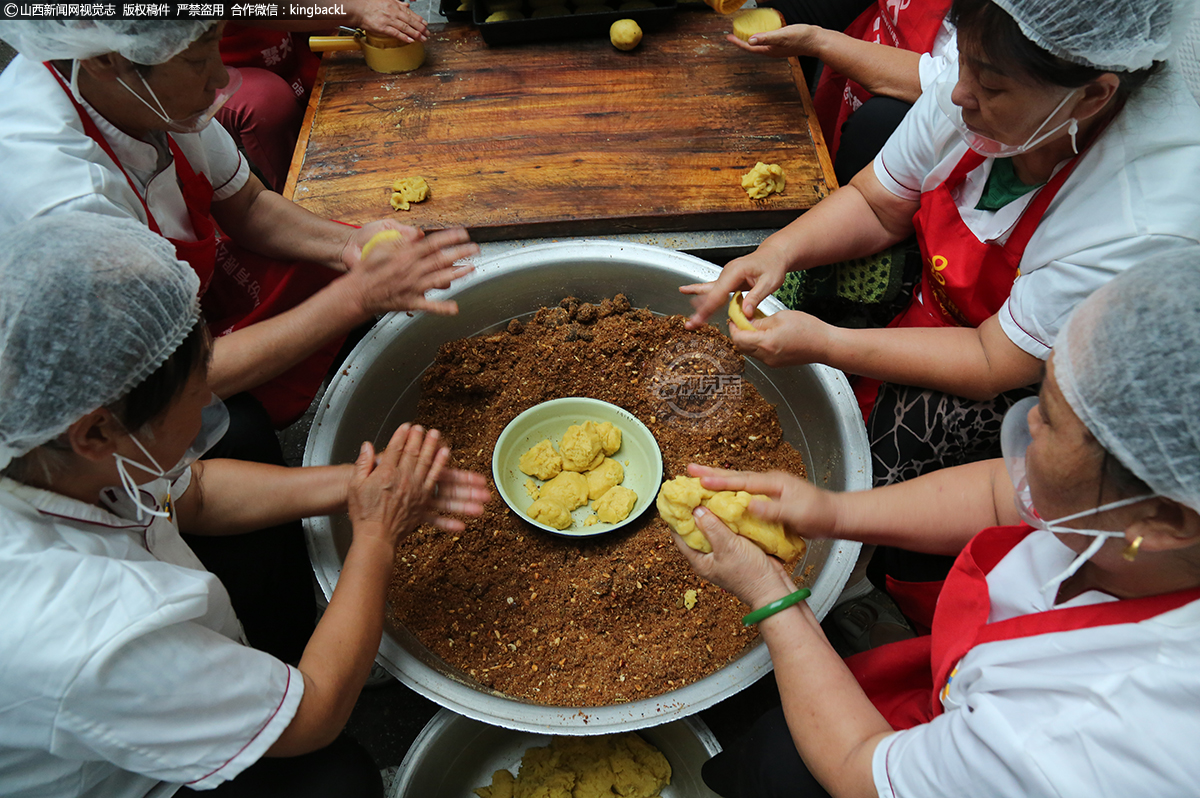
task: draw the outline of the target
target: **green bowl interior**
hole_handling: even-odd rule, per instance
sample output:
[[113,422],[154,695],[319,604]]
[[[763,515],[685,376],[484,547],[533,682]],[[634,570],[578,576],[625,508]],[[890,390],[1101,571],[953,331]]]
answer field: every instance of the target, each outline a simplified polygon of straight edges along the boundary
[[[528,523],[555,534],[573,537],[588,537],[619,529],[640,516],[656,498],[662,479],[661,452],[653,435],[643,423],[623,408],[599,400],[580,397],[567,397],[546,402],[526,410],[511,421],[501,433],[494,450],[492,467],[495,484],[504,501]],[[573,525],[562,531],[534,521],[525,514],[533,499],[525,487],[526,479],[540,485],[542,481],[524,474],[519,467],[520,456],[544,439],[551,439],[556,449],[569,426],[591,420],[597,423],[612,422],[622,433],[622,447],[611,456],[624,467],[624,479],[621,485],[634,491],[639,499],[625,521],[614,524],[599,522],[591,526],[584,526],[583,522],[593,511],[586,505],[573,511]]]

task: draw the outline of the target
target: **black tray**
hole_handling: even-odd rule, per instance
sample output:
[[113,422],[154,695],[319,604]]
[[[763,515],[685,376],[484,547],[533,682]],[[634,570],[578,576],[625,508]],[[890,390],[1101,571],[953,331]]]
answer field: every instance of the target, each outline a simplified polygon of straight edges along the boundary
[[472,11],[469,9],[465,11],[457,11],[458,7],[462,4],[462,0],[440,0],[439,9],[440,14],[448,20],[460,22],[472,22]]
[[[620,11],[619,6],[625,0],[614,0],[604,3],[613,10],[534,18],[529,16],[534,11],[527,0],[522,0],[521,10],[525,18],[493,22],[485,22],[490,13],[488,0],[474,0],[473,20],[485,42],[491,45],[590,37],[607,37],[612,23],[622,19],[633,19],[645,30],[657,28],[672,17],[677,6],[676,0],[653,0],[655,7]],[[573,12],[580,6],[596,5],[588,0],[563,0],[562,4]],[[443,0],[448,4],[454,0]]]

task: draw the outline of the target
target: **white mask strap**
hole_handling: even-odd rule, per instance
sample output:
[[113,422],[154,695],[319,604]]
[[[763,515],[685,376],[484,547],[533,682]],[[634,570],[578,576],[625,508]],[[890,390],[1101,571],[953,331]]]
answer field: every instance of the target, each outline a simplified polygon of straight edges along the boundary
[[139,78],[157,105],[157,109],[144,98],[130,87],[120,76],[116,77],[117,81],[165,123],[170,126],[178,124],[166,114],[165,109],[153,91],[145,80],[139,73]]
[[1073,575],[1100,549],[1108,537],[1120,537],[1124,534],[1115,532],[1111,535],[1097,535],[1085,551],[1078,555],[1064,571],[1044,584],[1041,589],[1044,594],[1054,588]]
[[122,487],[137,509],[137,520],[140,522],[144,513],[154,516],[169,518],[170,512],[153,509],[143,504],[140,499],[140,487],[129,473],[126,463],[156,477],[164,477],[164,472],[159,464],[135,436],[130,432],[129,437],[147,458],[153,467],[149,467],[134,460],[117,453],[113,453]]

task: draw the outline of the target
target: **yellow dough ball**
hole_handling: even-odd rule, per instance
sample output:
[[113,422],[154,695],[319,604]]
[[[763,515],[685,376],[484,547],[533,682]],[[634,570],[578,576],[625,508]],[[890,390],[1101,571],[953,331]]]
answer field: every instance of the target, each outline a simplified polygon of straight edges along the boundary
[[776,30],[783,27],[783,20],[781,15],[778,11],[768,8],[753,8],[740,13],[733,19],[733,33],[740,39],[748,41],[753,34]]
[[585,424],[590,424],[600,440],[601,449],[604,455],[609,456],[613,455],[620,449],[622,440],[622,434],[619,428],[615,427],[611,422],[596,423],[592,422],[585,422]]
[[767,522],[748,513],[747,509],[750,501],[756,498],[766,500],[768,496],[752,494],[745,491],[723,491],[717,493],[706,502],[706,506],[720,518],[734,532],[751,540],[767,553],[786,561],[795,557],[804,552],[804,545],[802,541],[798,544],[788,537],[782,525],[776,522]]
[[600,521],[607,523],[617,523],[624,520],[629,514],[637,502],[637,494],[633,490],[620,486],[615,486],[606,491],[595,503],[594,508],[596,515]]
[[401,239],[402,235],[400,231],[392,229],[385,229],[375,234],[363,247],[361,253],[361,257],[364,261],[370,252],[378,245],[384,242]]
[[769,499],[764,495],[751,494],[745,491],[727,491],[715,492],[701,487],[699,479],[679,476],[663,484],[655,503],[662,518],[680,535],[691,548],[704,552],[711,552],[711,544],[696,526],[692,513],[696,506],[703,505],[719,517],[732,531],[749,539],[766,552],[786,561],[795,558],[804,552],[805,546],[803,539],[789,537],[781,524],[766,521],[750,515],[746,510],[752,499]]
[[614,47],[624,51],[628,51],[636,48],[642,39],[642,31],[637,22],[631,19],[622,19],[613,23],[610,28],[610,40]]
[[548,439],[544,439],[521,456],[519,463],[520,470],[526,474],[544,480],[551,479],[559,474],[563,468],[563,461],[561,456],[554,448],[552,442]]
[[570,471],[564,471],[543,485],[540,490],[539,498],[552,500],[560,504],[570,511],[582,506],[588,501],[589,491],[589,483],[587,478],[582,474]]
[[757,162],[755,167],[741,178],[741,185],[751,199],[763,199],[773,193],[783,193],[786,187],[786,174],[783,168],[777,164],[766,164],[762,162]]
[[[728,315],[736,327],[742,330],[749,331],[755,331],[754,327],[746,317],[742,306],[743,302],[743,296],[741,292],[735,292],[728,308]],[[754,319],[766,318],[760,309],[755,308]]]
[[587,472],[586,477],[588,485],[588,498],[593,500],[598,499],[608,490],[620,484],[624,477],[624,470],[620,463],[610,458],[605,458],[601,464],[596,468]]
[[678,476],[671,480],[663,483],[656,500],[656,505],[660,515],[676,533],[680,535],[691,548],[708,553],[712,550],[707,538],[696,527],[692,512],[703,500],[714,496],[715,492],[702,487],[698,478]]
[[429,197],[429,187],[427,182],[423,177],[418,176],[398,179],[393,181],[392,188],[393,193],[391,197],[390,204],[394,210],[409,210],[412,202],[424,202]]
[[551,499],[541,498],[531,504],[527,511],[527,515],[535,521],[560,530],[565,529],[571,525],[572,521],[571,513],[562,505]]
[[602,462],[603,454],[599,435],[592,424],[586,423],[582,425],[571,425],[564,434],[559,447],[563,462],[563,470],[583,472],[596,467]]

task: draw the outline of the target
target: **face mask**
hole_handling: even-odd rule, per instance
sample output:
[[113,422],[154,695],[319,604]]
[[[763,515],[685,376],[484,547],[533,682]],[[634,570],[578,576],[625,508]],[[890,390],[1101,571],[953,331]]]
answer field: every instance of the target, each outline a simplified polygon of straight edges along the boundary
[[1153,498],[1156,494],[1148,494],[1109,503],[1050,521],[1043,520],[1033,505],[1026,469],[1026,450],[1033,440],[1027,419],[1030,411],[1038,404],[1038,397],[1029,397],[1014,404],[1004,417],[1001,433],[1001,446],[1003,458],[1015,491],[1014,500],[1019,516],[1032,527],[1053,533],[1089,535],[1095,538],[1085,551],[1078,555],[1064,571],[1041,587],[1044,593],[1060,584],[1079,570],[1099,549],[1108,538],[1124,538],[1124,531],[1079,529],[1061,525],[1064,523]]
[[[144,472],[172,483],[224,436],[229,426],[229,413],[222,401],[214,393],[209,403],[202,409],[201,427],[196,437],[178,462],[170,470],[164,470],[138,439],[130,432],[129,437],[148,460],[149,466],[114,452],[122,488],[137,509],[137,520],[141,522],[143,514],[169,518],[171,514],[169,510],[158,510],[141,503],[139,486],[129,473],[127,466],[131,466]],[[170,504],[169,492],[166,503]]]
[[230,79],[226,86],[218,90],[212,104],[204,111],[197,115],[181,120],[175,120],[168,116],[161,102],[140,73],[136,73],[143,86],[154,101],[154,106],[134,90],[118,76],[117,81],[165,123],[172,132],[181,133],[196,133],[206,128],[215,115],[241,86],[242,78],[240,71],[232,67],[226,67]]
[[1072,117],[1044,133],[1040,132],[1077,91],[1073,89],[1069,92],[1023,144],[1017,145],[1006,144],[978,133],[970,129],[963,120],[962,109],[952,101],[952,94],[957,82],[952,70],[948,69],[935,84],[934,91],[939,107],[953,125],[969,148],[986,157],[1005,158],[1022,154],[1031,150],[1066,126],[1071,137],[1073,151],[1077,154],[1076,137],[1078,130],[1077,121]]

